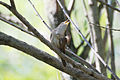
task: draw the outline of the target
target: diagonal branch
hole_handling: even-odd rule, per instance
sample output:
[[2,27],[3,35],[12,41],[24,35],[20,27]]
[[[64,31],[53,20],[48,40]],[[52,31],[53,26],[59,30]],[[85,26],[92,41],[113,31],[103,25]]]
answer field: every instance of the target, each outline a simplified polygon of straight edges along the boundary
[[75,2],[75,0],[70,0],[69,4],[67,9],[69,14],[71,14],[72,9],[73,10]]
[[118,0],[115,0],[116,4],[120,7],[120,4]]
[[10,0],[11,6],[13,8],[16,10],[16,8],[14,0]]
[[[113,35],[112,30],[111,32],[108,28],[108,35],[109,49],[109,53],[108,53],[111,58],[110,62],[111,60],[111,68],[114,72],[115,73],[116,73],[115,66],[115,58],[114,47],[114,43],[112,33]],[[112,28],[113,26],[113,20],[114,17],[113,13],[114,15],[114,10],[109,9],[106,5],[107,19],[107,24],[109,28]],[[110,0],[110,4],[115,7],[116,5],[117,4],[113,4],[117,1],[115,0]],[[114,80],[115,80],[114,76],[111,75],[111,78]],[[107,4],[108,2],[108,0],[104,0],[106,1]]]
[[106,3],[101,0],[96,0],[101,3],[114,10],[120,12],[120,10],[116,8],[115,7],[110,5]]
[[8,24],[13,26],[18,29],[22,31],[35,37],[35,35],[28,31],[24,29],[23,29],[18,25],[17,24],[5,19],[6,18],[4,18],[0,16],[0,20],[1,20],[6,23],[8,23]]
[[9,9],[10,11],[10,9],[12,7],[7,4],[1,1],[0,0],[0,4]]
[[40,15],[39,13],[33,4],[30,0],[28,0],[29,2],[32,6],[35,11],[41,20],[50,31],[52,31],[51,27],[46,23]]
[[[76,48],[77,52],[79,48],[84,44],[84,40],[82,40],[78,47]],[[86,39],[89,35],[89,32],[88,32],[85,37]]]
[[120,29],[111,28],[99,25],[100,24],[97,24],[89,22],[89,24],[94,25],[97,27],[100,27],[101,28],[110,30],[115,31],[120,31]]
[[77,61],[81,63],[82,64],[83,64],[89,68],[92,69],[98,73],[99,73],[94,67],[87,62],[82,58],[78,56],[69,49],[67,49],[65,50],[67,55],[71,57],[75,57],[73,58],[77,59]]
[[69,74],[70,75],[82,80],[90,80],[88,79],[94,80],[98,80],[86,74],[78,69],[71,67],[73,66],[69,66],[65,67],[61,65],[63,64],[56,58],[43,51],[36,48],[30,45],[29,45],[26,43],[22,41],[16,39],[1,32],[0,33],[0,45],[6,45],[14,48],[24,52],[25,53],[33,57],[46,63],[60,70]]
[[[90,48],[87,44],[85,47],[84,45],[84,48],[80,55],[80,57],[84,58],[82,59],[87,59],[88,55],[89,57]],[[90,42],[90,38],[91,39],[90,37],[88,41]]]

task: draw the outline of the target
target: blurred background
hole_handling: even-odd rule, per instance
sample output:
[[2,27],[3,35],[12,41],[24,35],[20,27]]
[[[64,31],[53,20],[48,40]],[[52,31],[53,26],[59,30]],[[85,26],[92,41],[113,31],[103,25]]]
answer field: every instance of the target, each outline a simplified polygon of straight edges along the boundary
[[[0,45],[0,80],[60,80],[60,75],[58,71],[54,68],[30,56],[25,54],[22,52],[7,46],[4,46]],[[38,30],[45,38],[49,40],[50,36],[50,32],[38,17],[28,1],[29,0],[15,0],[16,7],[19,12]],[[52,51],[46,46],[37,39],[15,28],[1,21],[0,22],[0,31],[12,36],[18,39],[26,42],[31,45],[33,45],[38,48],[49,53],[49,54],[54,55],[54,52]],[[84,35],[86,35],[88,31],[88,24],[86,19],[81,1],[77,0],[76,0],[74,9],[72,13],[72,18],[80,27],[80,28]],[[120,65],[119,61],[120,55],[120,32],[114,31],[113,32],[114,43],[115,49],[115,57],[117,74],[120,76]],[[45,11],[45,7],[44,2],[47,0],[32,0],[32,1],[37,9],[44,20],[48,23],[48,22]],[[115,12],[113,29],[114,28],[120,28],[119,19],[120,21],[120,13],[116,12]],[[77,34],[73,27],[72,29],[73,36],[73,38],[75,46],[77,47],[81,40],[80,40],[79,36],[74,35]],[[7,16],[11,15],[13,18],[13,14],[8,10],[4,7],[0,5],[0,11],[1,13],[6,15]],[[101,22],[100,22],[104,27],[105,23],[105,13],[103,10],[103,14],[101,18]],[[9,4],[9,0],[0,0],[1,1],[5,2]],[[66,4],[67,6],[69,0],[68,1],[66,0]],[[104,32],[104,29],[103,30]]]

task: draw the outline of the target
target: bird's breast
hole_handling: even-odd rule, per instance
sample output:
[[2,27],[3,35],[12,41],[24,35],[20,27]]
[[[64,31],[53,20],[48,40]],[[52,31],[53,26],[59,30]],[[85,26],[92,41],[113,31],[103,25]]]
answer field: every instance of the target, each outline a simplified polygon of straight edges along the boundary
[[51,37],[51,43],[57,47],[60,48],[59,39],[58,37],[54,35],[54,36]]

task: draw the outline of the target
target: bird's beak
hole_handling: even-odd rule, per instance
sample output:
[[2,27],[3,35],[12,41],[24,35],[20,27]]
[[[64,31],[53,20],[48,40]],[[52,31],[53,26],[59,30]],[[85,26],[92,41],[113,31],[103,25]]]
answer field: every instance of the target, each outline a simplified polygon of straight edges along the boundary
[[66,20],[65,23],[66,24],[68,25],[70,22],[69,20]]

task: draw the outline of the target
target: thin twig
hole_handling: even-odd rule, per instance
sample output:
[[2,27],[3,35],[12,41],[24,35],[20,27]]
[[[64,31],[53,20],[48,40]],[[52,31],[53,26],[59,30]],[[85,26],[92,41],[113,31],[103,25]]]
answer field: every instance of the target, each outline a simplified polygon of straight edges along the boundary
[[10,6],[7,4],[1,1],[0,0],[0,4],[4,6],[10,10],[11,6]]
[[20,28],[21,27],[16,24],[12,22],[7,20],[4,18],[0,17],[0,21],[1,19],[4,23],[5,22],[9,24],[22,31],[35,37],[35,35],[28,31],[24,29]]
[[30,0],[28,0],[31,5],[41,20],[45,25],[46,27],[47,25],[47,27],[51,32],[52,30],[50,26],[48,26],[48,25],[43,19],[40,15],[39,13],[33,4]]
[[12,8],[16,9],[16,8],[14,0],[10,0],[11,6]]
[[74,8],[75,0],[70,0],[67,10],[69,11],[70,14],[73,8]]
[[12,14],[7,15],[7,14],[0,13],[0,17],[4,18],[5,19],[18,25],[19,26],[24,27],[25,28],[24,24],[14,16],[10,15]]
[[101,0],[96,0],[99,2],[107,6],[107,7],[111,7],[110,8],[119,12],[120,12],[120,10],[106,3]]
[[75,59],[79,59],[77,60],[82,64],[86,65],[87,67],[92,69],[98,73],[99,73],[94,67],[87,62],[82,58],[77,55],[73,52],[72,51],[69,47],[68,49],[65,49],[66,53],[67,54],[71,56],[77,58]]
[[77,31],[80,36],[81,34],[81,36],[85,41],[94,53],[96,56],[103,64],[113,75],[119,79],[118,77],[110,68],[105,62],[94,49],[92,46],[87,40],[81,32],[78,27],[72,20],[69,16],[64,8],[59,0],[57,0],[57,1],[64,13],[67,17],[76,30]]
[[[116,73],[115,66],[115,59],[114,46],[113,40],[112,31],[111,32],[108,28],[108,36],[109,50],[108,49],[110,57],[111,65],[110,63],[112,71],[114,71],[114,73]],[[112,28],[113,22],[113,17],[114,11],[112,10],[111,12],[111,8],[110,10],[107,6],[106,8],[107,16],[107,23],[109,28]],[[113,3],[117,2],[115,1],[117,0],[112,0],[114,1],[110,0],[110,3],[109,4],[115,7],[117,5]],[[113,80],[115,80],[114,76],[112,74],[111,77]],[[108,0],[104,0],[106,1],[107,4],[108,2]],[[112,1],[112,2],[111,3],[111,1]]]
[[[76,49],[78,51],[79,48],[84,44],[84,40],[82,40],[81,43]],[[88,32],[85,37],[86,39],[88,37],[90,32]]]
[[115,0],[116,4],[120,7],[120,4],[118,0]]
[[89,22],[91,24],[104,29],[107,29],[115,31],[120,31],[120,29],[109,28],[104,26],[101,26],[101,25]]

